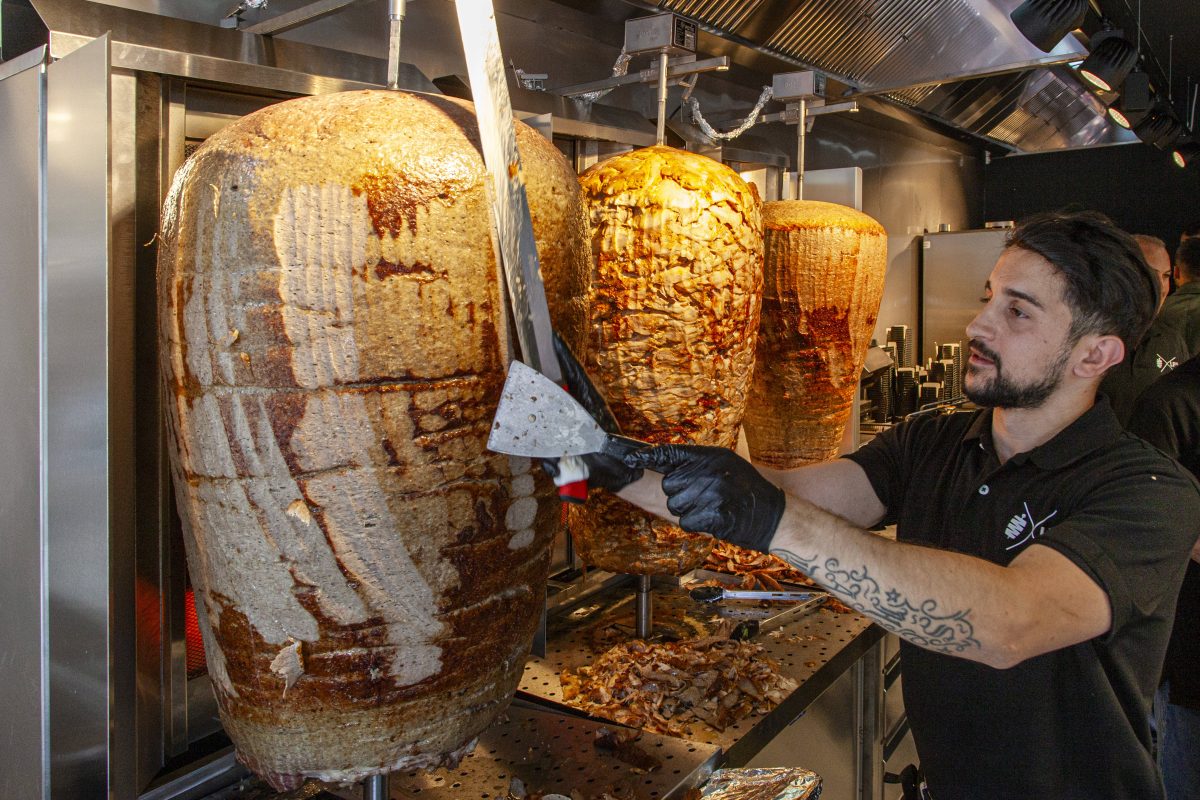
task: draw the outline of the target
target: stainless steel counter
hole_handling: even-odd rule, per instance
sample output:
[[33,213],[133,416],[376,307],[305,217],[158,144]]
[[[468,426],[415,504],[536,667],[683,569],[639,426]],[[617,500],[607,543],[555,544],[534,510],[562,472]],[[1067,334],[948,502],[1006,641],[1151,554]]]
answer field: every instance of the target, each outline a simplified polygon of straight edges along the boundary
[[[720,732],[706,725],[694,725],[695,735],[688,741],[723,748],[723,766],[742,766],[804,712],[826,690],[884,636],[884,632],[858,613],[837,613],[821,607],[754,639],[779,666],[781,673],[795,680],[799,688],[767,715],[749,717]],[[574,669],[589,664],[612,644],[632,638],[635,588],[632,584],[606,590],[549,619],[546,657],[529,657],[519,692],[530,699],[576,714],[584,713],[563,703],[559,673],[564,669]],[[717,611],[713,605],[692,601],[683,587],[655,584],[655,630],[695,637],[709,634],[716,622]]]
[[[506,798],[513,778],[519,780],[528,793],[557,793],[568,796],[600,797],[603,792],[618,797],[635,797],[654,800],[679,796],[685,790],[703,782],[715,767],[721,753],[718,746],[644,733],[636,745],[659,760],[663,767],[647,773],[595,748],[593,743],[602,723],[537,707],[518,698],[504,715],[481,735],[473,753],[462,761],[457,769],[429,772],[393,773],[389,778],[389,795],[395,800],[419,795],[430,800],[447,800],[463,798]],[[337,790],[338,797],[355,800],[361,797],[361,789]]]
[[[817,608],[755,638],[784,675],[796,681],[798,688],[770,713],[747,718],[721,731],[699,723],[687,739],[644,732],[636,745],[659,760],[663,767],[647,773],[594,746],[597,731],[605,724],[562,702],[560,671],[585,666],[614,644],[633,638],[636,586],[606,584],[593,594],[562,608],[548,620],[547,656],[528,658],[517,697],[508,711],[481,735],[474,751],[456,769],[391,774],[388,794],[394,800],[420,795],[433,800],[468,797],[499,800],[508,796],[514,778],[529,792],[598,797],[604,794],[648,800],[679,798],[687,788],[701,785],[716,767],[743,767],[810,709],[827,689],[851,672],[885,634],[862,615]],[[685,587],[663,579],[654,586],[655,633],[686,639],[710,635],[722,616],[717,605],[691,600]],[[361,800],[361,787],[335,787],[310,783],[302,793],[284,793],[287,798],[330,797]],[[254,778],[247,778],[242,791],[220,796],[244,798],[276,797]],[[847,741],[867,734],[861,730],[845,730]],[[864,757],[852,746],[845,758]],[[811,766],[802,762],[778,766]],[[848,722],[837,727],[856,728]]]

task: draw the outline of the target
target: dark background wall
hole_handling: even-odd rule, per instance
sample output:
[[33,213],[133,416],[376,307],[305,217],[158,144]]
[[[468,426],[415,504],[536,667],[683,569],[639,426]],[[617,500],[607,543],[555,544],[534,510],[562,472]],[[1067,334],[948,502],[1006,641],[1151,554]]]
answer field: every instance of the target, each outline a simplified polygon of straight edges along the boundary
[[1169,154],[1140,143],[1087,149],[1005,157],[994,160],[984,168],[984,220],[1018,220],[1032,213],[1069,207],[1094,209],[1105,213],[1128,232],[1154,235],[1162,238],[1173,255],[1182,227],[1200,220],[1200,166],[1182,170],[1172,163]]

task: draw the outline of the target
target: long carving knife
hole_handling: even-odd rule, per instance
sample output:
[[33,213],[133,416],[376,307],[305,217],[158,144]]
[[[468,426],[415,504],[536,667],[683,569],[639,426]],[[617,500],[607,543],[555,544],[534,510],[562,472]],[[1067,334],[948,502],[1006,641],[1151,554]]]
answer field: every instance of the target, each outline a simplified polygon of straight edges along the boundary
[[455,0],[484,158],[490,184],[496,237],[524,361],[557,383],[561,383],[561,373],[553,350],[552,331],[517,145],[511,105],[491,0]]
[[[496,25],[492,0],[456,0],[456,7],[486,168],[490,184],[497,256],[503,269],[518,340],[524,361],[557,384],[562,385],[562,374],[553,349],[552,326],[543,283],[517,145],[510,98]],[[587,498],[586,481],[576,481],[559,487],[560,497],[577,502]],[[578,458],[560,463],[560,474],[587,474],[582,463]]]

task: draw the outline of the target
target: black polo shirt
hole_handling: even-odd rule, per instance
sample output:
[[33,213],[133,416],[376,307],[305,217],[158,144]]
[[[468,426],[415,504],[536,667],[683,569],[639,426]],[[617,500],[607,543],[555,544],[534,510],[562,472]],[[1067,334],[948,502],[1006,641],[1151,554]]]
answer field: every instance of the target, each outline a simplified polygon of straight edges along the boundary
[[1181,332],[1188,348],[1188,357],[1200,353],[1200,281],[1192,281],[1179,287],[1166,298],[1160,311],[1158,317]]
[[1135,400],[1150,384],[1188,360],[1191,354],[1181,332],[1164,319],[1158,318],[1154,322],[1137,348],[1127,353],[1125,359],[1106,373],[1099,389],[1108,397],[1115,414],[1122,425],[1126,424],[1133,409]]
[[1148,712],[1170,632],[1175,602],[1200,512],[1200,488],[1186,471],[1142,440],[1124,432],[1104,399],[1044,445],[999,464],[991,439],[991,411],[915,418],[878,437],[849,457],[865,470],[901,540],[974,555],[1003,566],[1033,542],[1057,549],[1087,572],[1109,596],[1114,624],[1106,636],[1038,656],[1004,670],[902,643],[904,699],[920,758],[935,800],[990,798],[1138,798],[1162,798],[1162,788],[1150,750]]
[[[1195,356],[1169,375],[1151,385],[1140,398],[1129,421],[1128,429],[1175,458],[1195,476],[1200,477],[1200,356]],[[1169,681],[1170,703],[1200,711],[1200,565],[1192,559],[1188,566],[1178,601],[1175,620],[1162,676]],[[1193,535],[1200,537],[1200,519],[1193,520]]]

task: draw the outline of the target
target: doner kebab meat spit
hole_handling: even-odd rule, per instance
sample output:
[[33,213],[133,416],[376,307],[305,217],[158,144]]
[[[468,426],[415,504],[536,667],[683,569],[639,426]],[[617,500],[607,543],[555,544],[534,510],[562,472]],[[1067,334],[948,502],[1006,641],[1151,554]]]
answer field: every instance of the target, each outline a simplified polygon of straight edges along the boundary
[[[489,427],[511,355],[476,121],[470,104],[439,96],[369,90],[294,99],[249,115],[214,135],[179,169],[163,210],[159,260],[159,326],[173,477],[212,681],[224,726],[244,763],[279,789],[297,787],[306,778],[347,782],[386,772],[456,763],[513,696],[544,600],[548,550],[561,510],[551,482],[531,460],[486,452]],[[582,352],[589,263],[578,179],[556,147],[520,123],[517,137],[553,323],[576,352]]]

